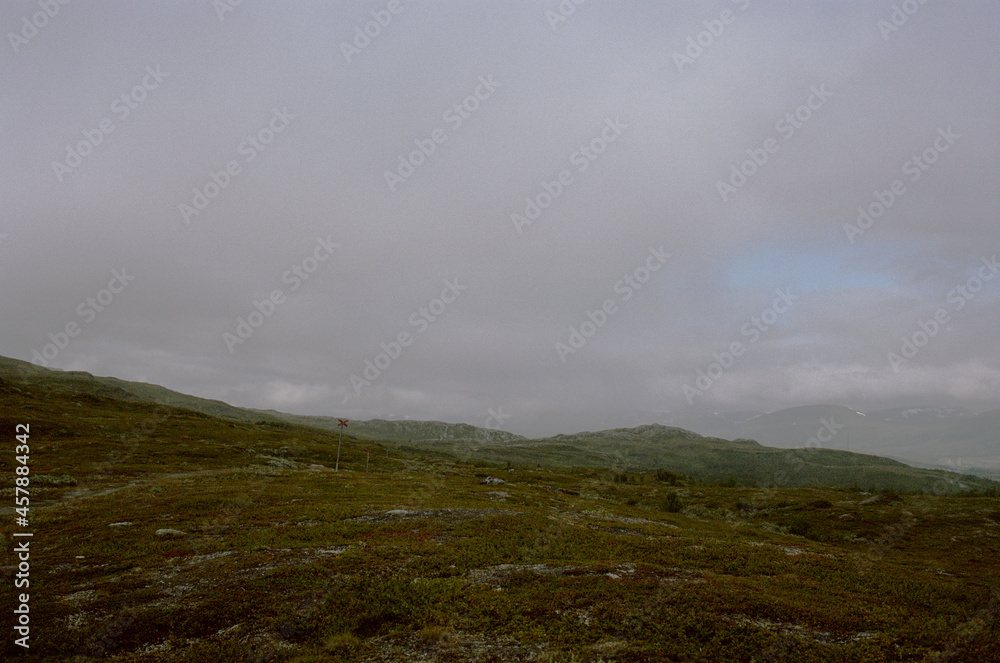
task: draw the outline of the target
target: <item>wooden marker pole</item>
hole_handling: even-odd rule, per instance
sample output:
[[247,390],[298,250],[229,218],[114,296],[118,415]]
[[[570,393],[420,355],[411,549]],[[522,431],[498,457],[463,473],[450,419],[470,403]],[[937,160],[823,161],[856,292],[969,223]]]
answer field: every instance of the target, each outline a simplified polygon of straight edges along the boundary
[[336,459],[335,471],[339,473],[339,462],[341,445],[342,441],[343,427],[347,426],[349,420],[338,419],[338,426],[340,429],[340,434],[338,444],[337,461]]

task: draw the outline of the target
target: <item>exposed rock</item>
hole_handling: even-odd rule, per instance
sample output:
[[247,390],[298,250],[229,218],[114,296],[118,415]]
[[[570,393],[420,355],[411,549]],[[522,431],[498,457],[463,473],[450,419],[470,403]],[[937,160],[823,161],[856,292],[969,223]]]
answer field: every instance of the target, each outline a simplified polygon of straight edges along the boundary
[[155,535],[158,536],[172,536],[185,535],[185,532],[178,530],[165,528],[156,530]]
[[493,509],[451,508],[444,509],[435,509],[415,510],[395,509],[381,513],[377,513],[353,517],[346,520],[361,522],[387,522],[403,520],[411,520],[423,518],[431,518],[438,519],[444,522],[453,523],[471,519],[488,517],[500,515],[522,515],[516,511]]
[[502,479],[490,476],[488,476],[479,483],[486,485],[499,485],[507,483]]
[[419,512],[411,511],[403,509],[394,509],[394,510],[385,511],[385,515],[391,517],[403,517],[413,515]]

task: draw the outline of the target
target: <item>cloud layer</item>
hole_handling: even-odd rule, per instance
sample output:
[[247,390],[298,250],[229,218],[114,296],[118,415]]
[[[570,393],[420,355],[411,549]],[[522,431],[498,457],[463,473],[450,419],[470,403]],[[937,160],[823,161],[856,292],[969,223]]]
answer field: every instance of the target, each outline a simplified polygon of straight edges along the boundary
[[[926,403],[993,409],[1000,395],[1000,346],[996,343],[998,128],[1000,9],[995,3],[730,2],[652,8],[646,3],[336,3],[229,3],[110,3],[8,3],[0,11],[7,42],[2,52],[0,185],[4,217],[0,225],[0,354],[152,383],[245,406],[362,418],[412,416],[487,425],[491,407],[510,414],[503,427],[524,434],[570,432],[631,416],[662,421],[710,410],[775,409],[821,401],[866,408]],[[135,278],[112,286],[115,271]]]

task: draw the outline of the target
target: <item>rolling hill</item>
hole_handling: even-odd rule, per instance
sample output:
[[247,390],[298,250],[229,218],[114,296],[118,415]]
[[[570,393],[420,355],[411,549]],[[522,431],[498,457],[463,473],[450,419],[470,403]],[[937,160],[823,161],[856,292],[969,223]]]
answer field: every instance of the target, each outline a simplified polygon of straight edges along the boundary
[[[711,418],[697,429],[714,435],[752,438],[766,445],[785,448],[805,446],[810,439],[823,432],[822,446],[884,456],[925,465],[982,473],[987,476],[1000,473],[1000,409],[977,414],[957,408],[916,407],[873,411],[864,413],[845,407],[833,405],[812,405],[785,409],[744,419],[736,423],[715,424]],[[834,431],[830,432],[824,422],[829,422]]]
[[[341,432],[325,417],[311,426],[147,385],[41,369],[0,360],[0,427],[13,438],[17,423],[31,426],[18,442],[31,450],[7,462],[30,466],[30,499],[15,519],[14,486],[7,482],[0,535],[9,545],[31,531],[30,561],[7,556],[0,567],[11,601],[30,602],[31,648],[25,652],[8,637],[0,646],[2,660],[155,662],[248,661],[275,663],[430,661],[605,663],[676,661],[886,661],[959,660],[1000,662],[995,645],[1000,636],[996,493],[958,492],[959,475],[922,471],[885,459],[821,449],[806,456],[741,440],[710,439],[682,429],[652,425],[527,440],[442,422],[375,422],[370,427],[398,438],[371,439]],[[813,480],[859,483],[943,481],[951,494],[900,494],[839,487],[794,487]],[[14,576],[30,572],[30,586],[14,594]]]
[[[729,440],[703,436],[685,429],[654,424],[533,439],[498,430],[480,428],[462,423],[375,420],[351,421],[349,431],[355,437],[414,453],[479,462],[541,467],[593,467],[627,471],[654,471],[659,469],[704,480],[759,486],[837,486],[899,491],[954,492],[994,489],[999,485],[984,478],[931,468],[916,468],[888,458],[825,448],[781,449],[762,445],[750,439]],[[155,385],[42,368],[17,360],[0,357],[0,378],[10,385],[30,385],[47,391],[114,399],[125,403],[176,407],[234,422],[302,427],[338,433],[336,417],[292,415],[271,410],[238,408],[220,401],[186,395]],[[824,406],[789,410],[750,419],[764,439],[793,440],[786,431],[799,429],[808,434],[814,422],[833,419],[849,436],[865,416],[847,409]]]

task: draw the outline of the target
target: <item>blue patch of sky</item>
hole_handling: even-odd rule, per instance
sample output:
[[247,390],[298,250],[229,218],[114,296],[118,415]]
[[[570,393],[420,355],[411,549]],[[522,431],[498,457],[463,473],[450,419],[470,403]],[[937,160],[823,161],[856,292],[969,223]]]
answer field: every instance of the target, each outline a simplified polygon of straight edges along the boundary
[[771,288],[789,288],[802,294],[825,291],[852,289],[901,289],[893,266],[911,247],[872,242],[867,246],[852,245],[845,241],[824,243],[820,245],[785,242],[775,239],[749,246],[742,252],[729,258],[724,278],[727,287],[759,291]]

